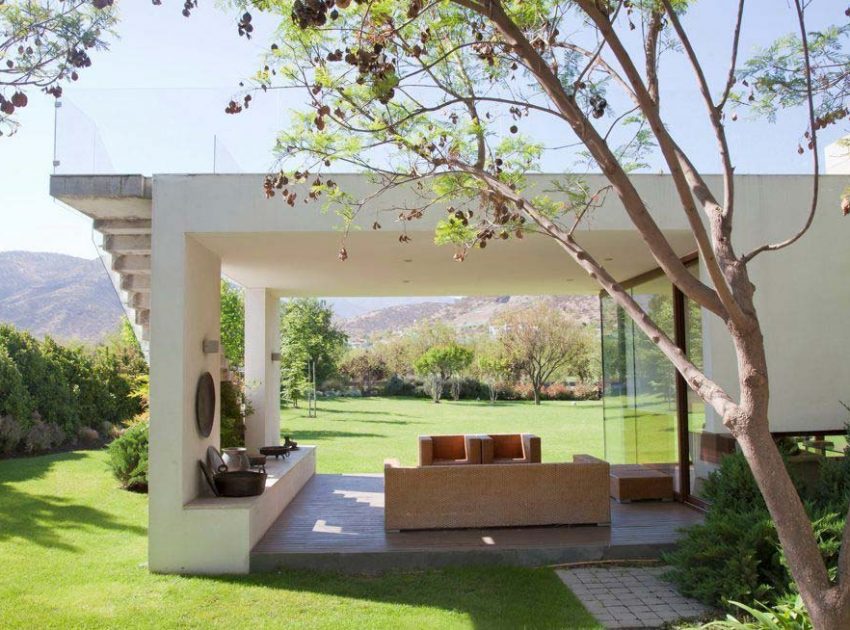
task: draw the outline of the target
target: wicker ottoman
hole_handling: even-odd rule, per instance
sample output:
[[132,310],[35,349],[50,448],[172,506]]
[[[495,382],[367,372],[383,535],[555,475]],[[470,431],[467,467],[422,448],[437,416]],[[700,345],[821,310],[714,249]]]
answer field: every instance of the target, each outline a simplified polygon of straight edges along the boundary
[[610,468],[610,496],[620,502],[647,500],[672,500],[674,495],[672,475],[650,468],[639,465],[617,465]]

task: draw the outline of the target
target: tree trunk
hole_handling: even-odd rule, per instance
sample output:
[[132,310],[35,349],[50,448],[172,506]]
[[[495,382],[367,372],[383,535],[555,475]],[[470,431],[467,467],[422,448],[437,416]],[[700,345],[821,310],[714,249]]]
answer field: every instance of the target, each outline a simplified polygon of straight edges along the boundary
[[[723,419],[725,423],[736,438],[754,476],[775,525],[789,569],[816,629],[827,630],[850,627],[850,589],[842,582],[831,586],[824,561],[814,535],[811,522],[770,432],[768,415],[769,395],[769,384],[764,343],[758,320],[754,317],[752,329],[743,331],[729,323],[729,329],[736,348],[741,395],[738,416]],[[752,302],[745,305],[752,309]]]
[[541,404],[540,395],[540,390],[539,386],[535,385],[533,387],[533,395],[534,403],[535,405],[539,405]]

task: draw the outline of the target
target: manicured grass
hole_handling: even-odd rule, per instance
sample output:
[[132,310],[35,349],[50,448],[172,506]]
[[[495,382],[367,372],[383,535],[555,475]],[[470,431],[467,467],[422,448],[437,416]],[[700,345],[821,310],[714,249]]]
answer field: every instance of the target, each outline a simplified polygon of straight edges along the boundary
[[289,434],[300,443],[318,445],[318,470],[327,473],[381,472],[385,458],[397,458],[405,465],[415,465],[418,457],[417,435],[465,433],[533,433],[541,437],[543,461],[569,461],[573,454],[584,453],[602,457],[604,453],[602,414],[602,403],[598,401],[577,402],[559,401],[545,401],[539,406],[523,401],[498,402],[492,406],[489,402],[444,400],[439,405],[422,398],[375,398],[344,398],[319,400],[317,418],[308,418],[306,408],[285,408],[281,413],[283,434]]
[[[240,577],[188,577],[153,575],[145,569],[147,497],[120,490],[106,468],[103,452],[76,452],[35,458],[0,461],[0,628],[299,628],[359,629],[458,628],[599,628],[551,570],[490,568],[451,570],[371,578],[298,571]],[[343,425],[334,430],[354,432]]]

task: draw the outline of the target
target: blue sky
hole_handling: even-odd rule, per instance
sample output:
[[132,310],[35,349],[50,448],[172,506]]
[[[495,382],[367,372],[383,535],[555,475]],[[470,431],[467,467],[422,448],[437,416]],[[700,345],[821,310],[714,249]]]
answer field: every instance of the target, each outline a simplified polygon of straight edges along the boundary
[[[166,0],[157,8],[147,0],[122,0],[119,33],[109,52],[98,55],[79,82],[67,88],[62,109],[55,111],[52,98],[31,93],[30,104],[21,114],[22,128],[16,136],[0,139],[0,250],[54,251],[90,258],[95,256],[89,220],[51,199],[47,193],[54,152],[54,114],[58,115],[57,153],[60,160],[59,172],[212,172],[214,141],[218,149],[215,156],[217,171],[264,172],[272,163],[271,149],[275,131],[285,125],[288,110],[298,107],[304,98],[293,92],[280,92],[255,101],[254,108],[238,116],[227,116],[222,109],[239,82],[256,68],[275,25],[273,21],[255,15],[255,37],[250,41],[237,37],[234,16],[220,12],[204,1],[188,20],[180,16],[181,1]],[[798,156],[794,150],[805,123],[803,112],[789,112],[775,124],[741,120],[730,125],[732,153],[739,173],[783,173],[808,172],[811,158]],[[676,87],[664,96],[664,113],[674,133],[706,173],[718,171],[716,153],[690,73],[680,60],[671,55],[662,68],[663,80]],[[725,71],[733,0],[701,0],[685,21],[698,52],[707,55],[709,79],[719,86]],[[742,43],[743,54],[794,28],[793,15],[784,2],[758,0],[750,3]],[[843,7],[834,1],[814,1],[809,19],[812,29],[843,18]],[[570,156],[554,154],[544,164],[548,171],[569,169]],[[822,144],[835,140],[842,130],[835,128],[822,136]]]

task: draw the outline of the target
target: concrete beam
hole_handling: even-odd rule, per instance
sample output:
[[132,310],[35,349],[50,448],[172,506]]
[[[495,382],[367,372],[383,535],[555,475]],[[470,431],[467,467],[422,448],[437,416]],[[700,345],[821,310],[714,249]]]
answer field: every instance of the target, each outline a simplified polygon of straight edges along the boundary
[[120,273],[129,272],[135,274],[150,274],[151,266],[151,255],[140,255],[130,254],[115,257],[113,261],[113,270]]
[[120,286],[122,290],[136,292],[150,292],[151,286],[151,278],[148,274],[140,275],[133,274],[126,272],[122,272]]
[[116,199],[126,197],[151,198],[152,194],[150,179],[142,175],[52,175],[50,179],[50,195],[58,198],[67,197],[104,197]]
[[104,235],[151,235],[152,226],[151,220],[110,219],[99,219],[94,221],[94,229]]
[[128,305],[135,309],[150,309],[150,291],[146,292],[130,292],[128,298]]
[[129,254],[150,255],[151,249],[151,235],[134,234],[132,235],[108,235],[104,237],[103,244],[103,248],[112,254],[119,255]]
[[143,326],[147,326],[150,321],[150,309],[135,309],[135,321],[137,325]]

